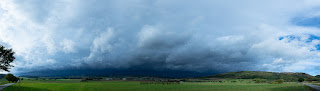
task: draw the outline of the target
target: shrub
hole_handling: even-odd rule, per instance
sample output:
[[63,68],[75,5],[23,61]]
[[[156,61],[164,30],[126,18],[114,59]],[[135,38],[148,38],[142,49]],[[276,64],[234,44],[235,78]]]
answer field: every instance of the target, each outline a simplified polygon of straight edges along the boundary
[[278,84],[278,82],[272,82],[269,84]]
[[252,80],[256,82],[254,83],[265,83],[267,81],[264,79],[256,79]]
[[304,80],[304,78],[299,78],[298,80],[299,82],[303,82]]
[[13,80],[13,82],[16,82],[20,79],[18,77],[14,77]]
[[283,84],[284,80],[282,79],[278,79],[277,82],[279,84]]
[[14,75],[9,73],[10,74],[5,75],[5,79],[9,81],[10,82],[12,82],[14,79]]
[[308,78],[307,79],[308,82],[312,82],[314,80],[310,77]]
[[6,75],[5,78],[6,79],[10,82],[16,82],[20,79],[19,78],[14,76],[14,75],[9,73],[9,74]]

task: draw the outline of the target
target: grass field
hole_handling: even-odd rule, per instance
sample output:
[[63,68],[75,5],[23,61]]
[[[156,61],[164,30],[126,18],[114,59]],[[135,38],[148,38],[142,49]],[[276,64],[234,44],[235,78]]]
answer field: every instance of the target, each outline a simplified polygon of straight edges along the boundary
[[9,83],[8,82],[8,81],[4,79],[0,79],[0,85],[5,84]]
[[[140,84],[140,82],[136,81],[96,81],[80,82],[80,80],[59,79],[55,81],[45,80],[37,80],[31,81],[25,80],[21,81],[20,86],[21,84],[21,91],[240,91],[294,91],[309,91],[309,88],[301,84],[296,83],[276,84],[259,84],[253,83],[249,84],[243,83],[218,83],[214,82],[196,83],[189,83],[187,82],[179,84],[161,85],[163,84]],[[13,85],[4,89],[4,91],[18,91],[20,90],[19,85],[19,83],[17,83]]]

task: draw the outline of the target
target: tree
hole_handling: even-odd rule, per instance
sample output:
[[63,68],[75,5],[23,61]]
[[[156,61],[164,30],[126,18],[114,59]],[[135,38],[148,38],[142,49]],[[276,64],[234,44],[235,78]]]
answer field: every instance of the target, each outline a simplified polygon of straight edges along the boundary
[[12,66],[13,67],[10,63],[12,63],[15,59],[14,55],[15,53],[15,52],[11,50],[13,49],[6,49],[4,46],[0,45],[0,69],[4,70],[9,72],[9,70]]
[[9,74],[6,75],[5,78],[6,79],[10,82],[16,82],[20,79],[19,78],[14,76],[14,75],[9,73]]
[[10,82],[13,82],[15,80],[15,76],[14,75],[9,73],[9,74],[6,75],[5,78],[7,80]]
[[308,82],[312,82],[313,80],[310,76],[307,80]]
[[298,80],[299,82],[303,82],[304,80],[304,78],[299,78]]
[[18,77],[14,77],[13,80],[13,82],[16,82],[20,79]]
[[285,81],[283,79],[279,79],[277,80],[278,84],[281,84]]

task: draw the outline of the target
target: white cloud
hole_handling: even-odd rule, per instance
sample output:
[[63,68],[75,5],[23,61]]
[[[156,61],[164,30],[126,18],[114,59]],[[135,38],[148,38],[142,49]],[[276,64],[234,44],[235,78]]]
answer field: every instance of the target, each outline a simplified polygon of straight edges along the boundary
[[96,52],[96,51],[101,52],[105,52],[110,51],[108,52],[112,51],[112,45],[109,43],[113,41],[111,39],[114,35],[113,29],[109,28],[108,30],[107,28],[107,31],[101,33],[100,36],[96,37],[93,42],[93,44],[91,48],[91,51]]
[[[129,2],[117,1],[84,1],[80,0],[72,1],[64,1],[60,0],[52,1],[39,1],[35,0],[25,1],[6,1],[4,0],[0,2],[0,43],[4,43],[16,51],[18,58],[15,63],[16,67],[13,70],[17,72],[24,71],[32,71],[37,67],[42,66],[49,69],[63,68],[67,68],[71,65],[81,68],[86,68],[87,63],[91,67],[105,68],[112,67],[116,68],[127,67],[140,67],[152,64],[159,64],[148,68],[158,68],[182,70],[201,70],[226,71],[249,70],[253,68],[257,70],[282,71],[303,71],[308,72],[309,69],[315,69],[319,66],[311,64],[318,64],[320,52],[314,47],[319,44],[319,40],[314,40],[307,42],[311,35],[319,35],[320,33],[318,28],[293,25],[292,19],[298,16],[310,17],[319,16],[319,11],[313,8],[320,6],[320,3],[316,0],[286,0],[282,1],[274,0],[259,1],[249,0],[242,1],[224,0],[214,0],[192,1],[178,0],[170,1],[160,0],[156,1],[142,0],[134,0]],[[286,38],[279,40],[280,37],[291,36],[299,36],[301,40]],[[55,64],[60,66],[46,66],[51,64]],[[67,64],[65,61],[71,61]]]
[[75,49],[75,42],[71,41],[73,40],[64,39],[60,44],[62,46],[62,50],[66,53],[74,53],[78,50]]

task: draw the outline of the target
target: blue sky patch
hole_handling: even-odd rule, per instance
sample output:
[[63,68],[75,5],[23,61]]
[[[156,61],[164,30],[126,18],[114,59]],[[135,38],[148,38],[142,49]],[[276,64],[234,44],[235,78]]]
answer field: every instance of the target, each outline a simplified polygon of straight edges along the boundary
[[283,40],[284,38],[289,39],[289,42],[296,39],[300,41],[301,39],[301,37],[293,35],[287,35],[289,36],[279,37],[279,40]]
[[308,43],[313,41],[311,40],[320,40],[320,37],[319,36],[311,35],[310,36],[306,42]]
[[303,26],[312,27],[320,28],[320,17],[295,17],[297,18],[293,18],[291,22],[295,25],[299,26]]
[[317,50],[320,50],[320,44],[319,44],[315,46]]
[[[290,35],[287,36],[279,37],[279,40],[282,40],[286,38],[287,40],[288,38],[288,42],[292,42],[290,41],[295,40],[302,41],[300,36]],[[316,36],[316,35],[309,34],[309,38],[306,40],[302,40],[306,42],[304,43],[309,43],[313,41],[314,40],[320,40],[320,36]],[[316,50],[320,50],[320,44],[319,44],[315,46]],[[312,49],[311,51],[316,51]]]

